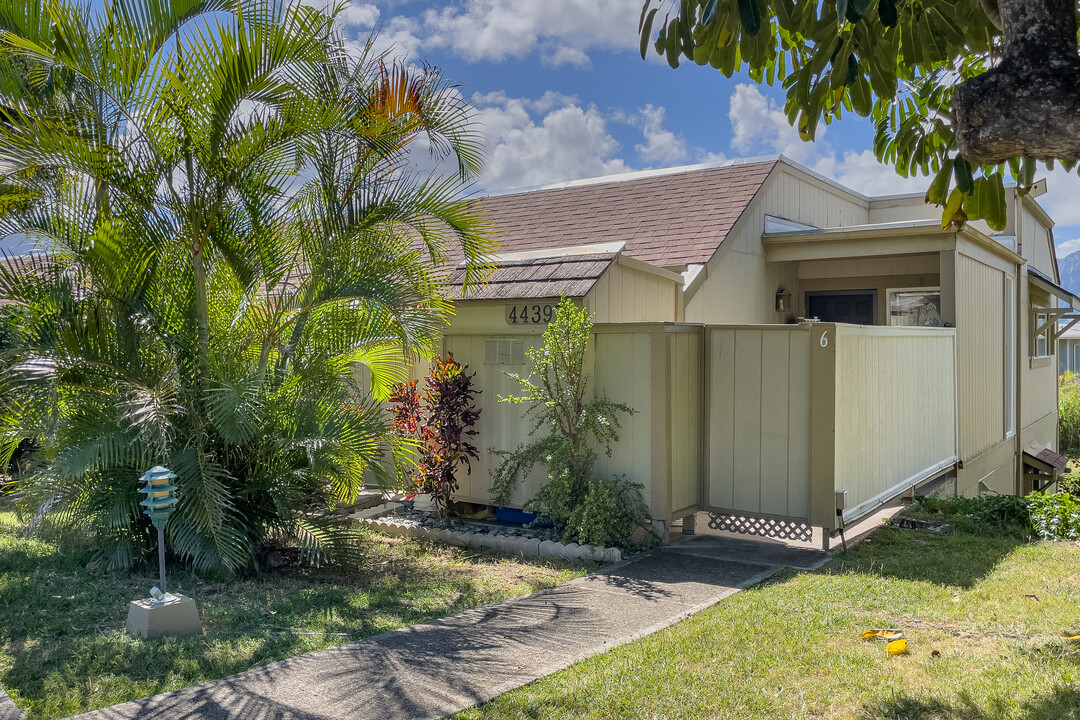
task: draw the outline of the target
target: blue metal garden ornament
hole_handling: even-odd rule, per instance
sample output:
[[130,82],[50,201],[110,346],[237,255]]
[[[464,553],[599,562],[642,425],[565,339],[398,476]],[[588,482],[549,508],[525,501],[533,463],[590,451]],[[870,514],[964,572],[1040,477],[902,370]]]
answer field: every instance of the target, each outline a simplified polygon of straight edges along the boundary
[[176,487],[170,482],[178,476],[163,466],[155,466],[144,473],[139,480],[144,484],[140,491],[148,496],[140,504],[158,532],[158,546],[160,585],[161,594],[166,592],[164,530],[169,518],[174,511],[177,500],[175,496]]

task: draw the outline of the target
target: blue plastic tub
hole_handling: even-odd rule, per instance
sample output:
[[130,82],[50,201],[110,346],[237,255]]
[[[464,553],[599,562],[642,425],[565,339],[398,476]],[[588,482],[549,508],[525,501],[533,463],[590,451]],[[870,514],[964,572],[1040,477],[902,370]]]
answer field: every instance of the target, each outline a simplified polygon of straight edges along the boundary
[[518,508],[500,507],[496,507],[495,512],[496,520],[502,522],[520,524],[524,525],[533,521],[536,517],[536,513],[530,513]]

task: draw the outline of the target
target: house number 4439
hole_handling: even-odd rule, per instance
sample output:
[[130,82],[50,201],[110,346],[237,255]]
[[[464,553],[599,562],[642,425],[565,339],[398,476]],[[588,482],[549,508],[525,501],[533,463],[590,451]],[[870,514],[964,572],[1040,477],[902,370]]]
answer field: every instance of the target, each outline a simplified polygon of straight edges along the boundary
[[554,316],[554,307],[550,304],[523,304],[506,306],[506,319],[509,324],[546,324],[551,322]]

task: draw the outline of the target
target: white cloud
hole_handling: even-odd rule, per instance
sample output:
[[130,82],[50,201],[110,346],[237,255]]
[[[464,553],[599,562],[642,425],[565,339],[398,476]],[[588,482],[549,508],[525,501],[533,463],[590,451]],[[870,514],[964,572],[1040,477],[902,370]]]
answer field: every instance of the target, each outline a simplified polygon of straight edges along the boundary
[[1074,238],[1057,243],[1056,248],[1057,256],[1059,261],[1068,255],[1078,251],[1080,251],[1080,238]]
[[857,151],[843,151],[842,157],[838,159],[835,154],[829,151],[821,157],[811,161],[811,166],[815,171],[832,178],[844,185],[868,196],[874,196],[924,192],[929,185],[931,178],[925,176],[901,177],[893,167],[881,164],[870,150]]
[[[395,46],[395,52],[410,53],[433,48],[446,49],[471,62],[494,61],[538,55],[546,64],[584,66],[589,64],[587,52],[592,49],[617,50],[632,49],[637,46],[636,24],[641,8],[640,0],[548,0],[525,2],[518,0],[466,0],[449,6],[429,9],[414,19],[403,16],[391,17],[380,30],[380,47]],[[348,9],[341,19],[354,31],[369,32],[380,15],[372,13],[368,5],[360,4],[355,11]]]
[[572,47],[564,45],[559,45],[552,50],[544,53],[544,59],[546,63],[553,66],[570,65],[581,67],[588,67],[591,63],[587,54],[582,50]]
[[373,4],[363,3],[350,3],[343,9],[339,15],[339,21],[348,26],[355,26],[363,28],[371,28],[375,26],[381,14],[379,8]]
[[729,115],[733,133],[731,143],[732,149],[745,155],[782,153],[787,157],[866,195],[883,195],[925,191],[930,179],[926,177],[900,177],[892,167],[881,164],[870,150],[857,151],[848,150],[838,153],[824,137],[825,127],[819,125],[816,142],[809,143],[801,140],[796,129],[790,126],[780,104],[763,94],[756,85],[738,84],[731,97]]
[[477,120],[486,139],[488,158],[480,184],[488,190],[519,188],[630,171],[639,167],[628,160],[612,131],[617,126],[627,126],[639,132],[642,141],[633,146],[642,167],[668,167],[684,163],[693,158],[697,161],[724,160],[724,155],[711,154],[700,148],[691,148],[681,135],[665,127],[666,108],[649,104],[632,112],[616,109],[604,111],[591,104],[584,104],[575,96],[549,91],[538,98],[513,98],[502,92],[475,94],[472,99],[478,110]]
[[1080,225],[1080,177],[1075,169],[1071,173],[1056,165],[1054,170],[1048,172],[1044,169],[1036,174],[1036,178],[1045,177],[1047,181],[1047,193],[1037,200],[1047,211],[1059,226],[1071,226]]
[[538,100],[511,98],[499,92],[473,98],[478,107],[478,120],[488,148],[488,159],[480,184],[488,190],[498,190],[539,185],[579,178],[624,172],[630,169],[624,161],[615,156],[620,146],[608,130],[608,119],[596,106],[579,106],[574,98],[547,93]]
[[637,117],[630,120],[631,124],[642,129],[645,142],[633,147],[643,161],[647,163],[656,163],[662,167],[679,164],[687,160],[688,154],[686,143],[682,136],[664,127],[665,108],[649,104],[640,110]]
[[[750,155],[764,152],[784,154],[794,160],[803,162],[815,155],[815,145],[801,140],[796,129],[790,126],[781,106],[774,100],[762,94],[757,86],[741,82],[736,88],[730,99],[729,118],[733,133],[730,146],[737,152]],[[819,138],[825,133],[822,126],[818,133]]]

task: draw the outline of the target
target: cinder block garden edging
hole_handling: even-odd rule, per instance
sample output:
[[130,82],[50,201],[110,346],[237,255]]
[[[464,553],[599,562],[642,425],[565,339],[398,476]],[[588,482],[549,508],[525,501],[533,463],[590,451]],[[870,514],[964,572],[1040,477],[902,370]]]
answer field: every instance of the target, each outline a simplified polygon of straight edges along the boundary
[[486,548],[509,554],[532,557],[559,558],[574,560],[589,560],[599,562],[617,562],[623,559],[621,549],[611,547],[598,547],[573,543],[566,544],[556,541],[484,528],[466,527],[460,530],[430,527],[409,521],[385,516],[361,520],[360,524],[388,535],[404,536],[461,547]]

